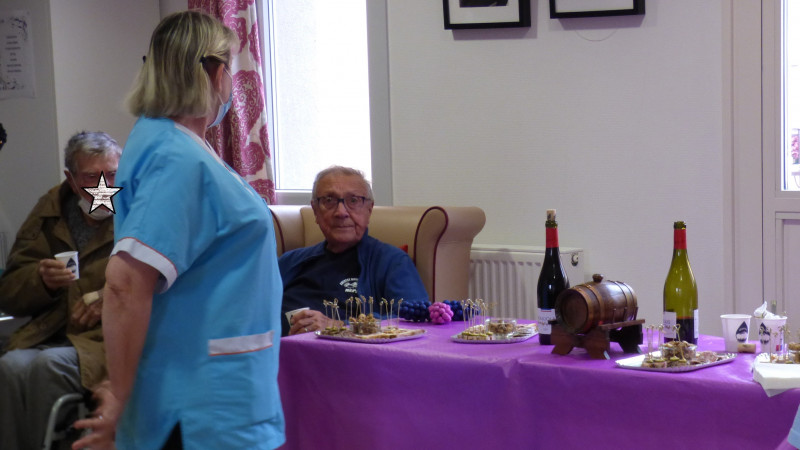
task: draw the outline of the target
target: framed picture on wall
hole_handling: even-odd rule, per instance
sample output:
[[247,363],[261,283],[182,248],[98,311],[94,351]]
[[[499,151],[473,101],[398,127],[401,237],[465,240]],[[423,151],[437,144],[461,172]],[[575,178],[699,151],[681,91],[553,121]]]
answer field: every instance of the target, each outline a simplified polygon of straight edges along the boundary
[[559,19],[564,18],[587,17],[634,15],[641,15],[645,13],[645,0],[550,0],[550,17]]
[[444,29],[510,28],[515,27],[531,27],[530,0],[443,0],[444,16]]

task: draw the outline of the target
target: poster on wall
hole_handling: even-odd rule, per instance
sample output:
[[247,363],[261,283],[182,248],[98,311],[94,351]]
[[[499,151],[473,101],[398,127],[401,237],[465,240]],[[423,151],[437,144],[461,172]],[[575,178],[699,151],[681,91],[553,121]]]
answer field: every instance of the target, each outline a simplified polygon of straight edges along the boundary
[[30,23],[30,16],[29,11],[0,11],[0,99],[17,98],[24,97],[35,98],[34,83],[33,47]]

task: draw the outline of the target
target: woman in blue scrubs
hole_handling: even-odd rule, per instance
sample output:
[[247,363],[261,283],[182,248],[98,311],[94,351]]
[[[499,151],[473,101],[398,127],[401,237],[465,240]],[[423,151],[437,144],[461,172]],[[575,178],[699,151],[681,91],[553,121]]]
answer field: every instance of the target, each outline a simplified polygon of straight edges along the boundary
[[284,422],[277,382],[282,286],[277,265],[274,230],[266,202],[212,150],[204,138],[206,129],[219,123],[229,108],[232,96],[231,53],[240,46],[234,33],[209,15],[188,11],[167,16],[154,31],[147,56],[127,103],[132,113],[139,117],[127,141],[115,180],[122,189],[115,197],[115,246],[107,268],[102,321],[107,351],[109,380],[94,391],[99,404],[93,418],[77,422],[77,427],[93,429],[91,434],[75,443],[74,448],[110,446],[115,438],[117,449],[204,448],[276,448],[284,443]]

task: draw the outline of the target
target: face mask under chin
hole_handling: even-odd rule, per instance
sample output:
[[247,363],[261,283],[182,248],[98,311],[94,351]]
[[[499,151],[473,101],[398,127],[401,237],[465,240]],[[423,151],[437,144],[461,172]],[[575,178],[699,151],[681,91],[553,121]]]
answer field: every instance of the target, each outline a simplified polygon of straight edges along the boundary
[[113,213],[109,210],[104,207],[97,207],[94,211],[90,212],[91,207],[91,203],[83,197],[80,197],[79,202],[79,206],[85,215],[90,217],[95,220],[101,221],[106,219],[110,217]]

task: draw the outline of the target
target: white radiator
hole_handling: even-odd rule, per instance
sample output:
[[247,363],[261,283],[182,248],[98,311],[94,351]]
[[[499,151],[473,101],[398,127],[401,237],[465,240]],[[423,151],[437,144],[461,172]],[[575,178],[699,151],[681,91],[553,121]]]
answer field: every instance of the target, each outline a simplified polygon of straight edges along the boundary
[[[536,319],[537,311],[536,289],[545,249],[537,246],[487,245],[475,244],[471,248],[469,297],[473,299],[481,299],[494,304],[491,315],[523,319]],[[560,247],[561,259],[571,285],[581,284],[586,280],[583,271],[583,249]]]

